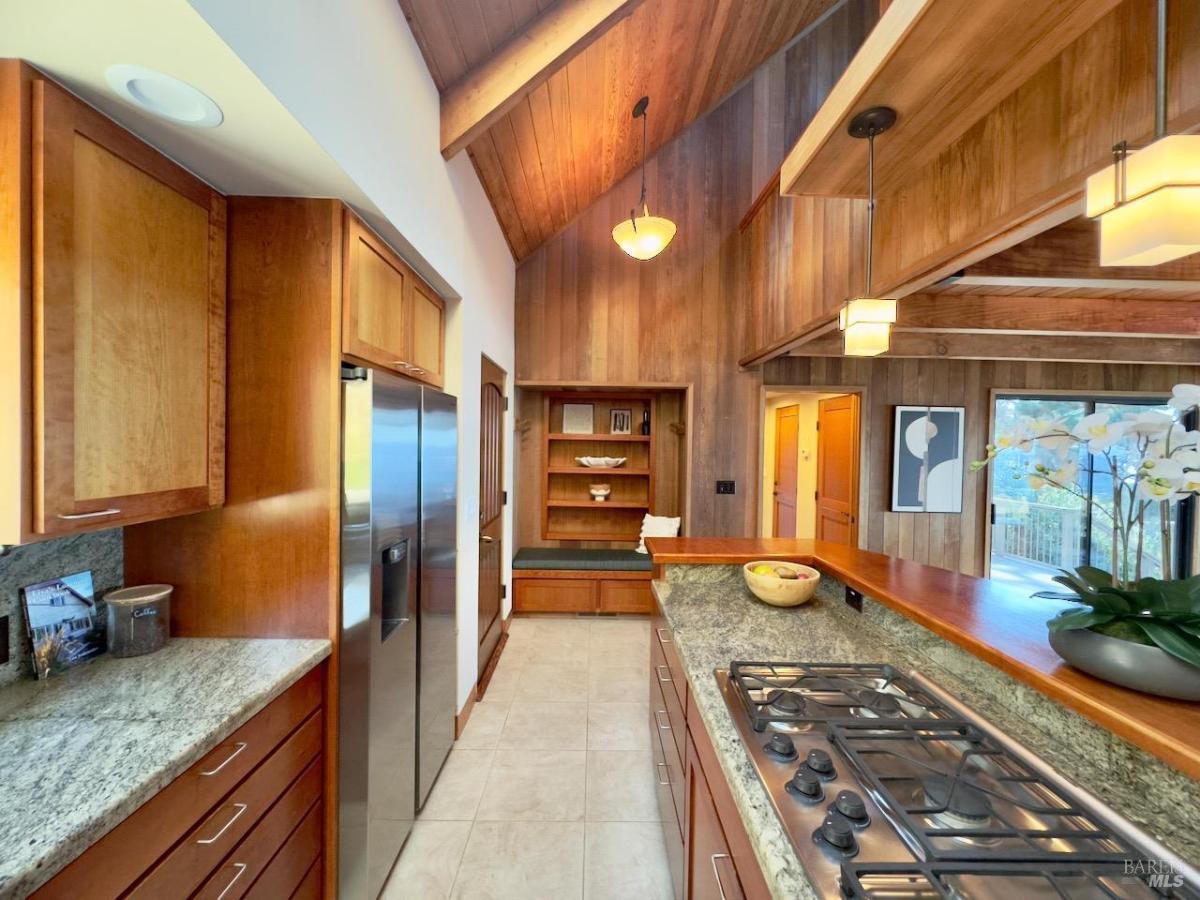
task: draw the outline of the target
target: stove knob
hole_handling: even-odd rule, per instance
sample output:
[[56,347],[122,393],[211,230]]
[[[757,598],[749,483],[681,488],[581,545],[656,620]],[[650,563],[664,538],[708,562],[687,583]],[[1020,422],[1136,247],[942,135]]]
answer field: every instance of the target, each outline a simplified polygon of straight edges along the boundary
[[807,766],[823,778],[830,779],[837,777],[832,759],[827,751],[819,749],[814,749],[808,752],[806,760]]
[[785,760],[796,759],[797,753],[792,738],[786,734],[780,733],[774,733],[771,738],[764,748],[768,753],[777,758]]
[[868,818],[866,807],[864,802],[860,795],[851,790],[843,790],[838,793],[834,799],[833,808],[854,824],[859,825],[867,824]]
[[817,835],[824,843],[848,856],[857,852],[857,845],[851,823],[843,816],[837,813],[830,813],[824,818]]
[[810,770],[801,765],[787,785],[787,789],[794,794],[805,800],[818,801],[823,798],[823,789],[820,779]]

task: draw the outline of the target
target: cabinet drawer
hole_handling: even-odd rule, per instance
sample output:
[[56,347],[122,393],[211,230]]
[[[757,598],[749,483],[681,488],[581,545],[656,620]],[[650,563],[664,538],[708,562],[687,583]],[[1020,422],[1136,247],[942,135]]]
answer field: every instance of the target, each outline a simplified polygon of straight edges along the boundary
[[605,579],[600,581],[599,596],[599,612],[616,613],[647,614],[652,613],[653,603],[649,579],[625,579],[621,580]]
[[321,854],[322,819],[323,803],[318,801],[309,811],[245,896],[259,900],[276,900],[292,896],[305,880],[313,864]]
[[671,639],[671,632],[661,611],[654,600],[654,614],[651,621],[651,627],[652,639],[657,642],[663,658],[663,662],[667,667],[674,685],[678,701],[682,707],[686,708],[686,677],[680,660]]
[[132,885],[273,750],[290,733],[321,704],[323,665],[311,671],[198,762],[109,832],[34,894],[36,898],[67,898],[83,900],[117,897]]
[[321,900],[322,894],[323,856],[320,856],[310,867],[303,880],[292,896],[292,900]]
[[[676,809],[669,771],[666,764],[666,756],[661,742],[655,734],[651,741],[656,794],[675,899],[682,900],[684,889],[684,864],[685,860],[683,834],[684,811]],[[650,725],[653,733],[657,730],[652,714]]]
[[651,659],[651,678],[658,690],[657,696],[651,694],[652,715],[656,716],[656,730],[662,738],[665,751],[674,748],[681,768],[685,759],[686,745],[686,718],[683,705],[679,703],[677,693],[673,687],[661,679],[673,677],[656,637],[652,636]]
[[597,606],[596,593],[597,581],[584,579],[514,578],[514,612],[595,612]]
[[224,861],[195,895],[196,900],[236,900],[244,895],[265,869],[277,851],[320,797],[322,789],[322,757],[318,756],[272,808]]
[[241,784],[237,786],[211,814],[197,825],[137,886],[128,896],[141,900],[189,894],[209,876],[241,838],[249,833],[293,782],[320,753],[323,734],[321,712],[316,712]]

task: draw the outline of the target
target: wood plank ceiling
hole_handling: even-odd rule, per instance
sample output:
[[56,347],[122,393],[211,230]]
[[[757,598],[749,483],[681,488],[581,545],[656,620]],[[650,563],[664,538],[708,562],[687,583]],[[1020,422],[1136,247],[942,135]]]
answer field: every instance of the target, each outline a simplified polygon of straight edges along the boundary
[[[467,146],[515,258],[523,259],[639,164],[641,133],[631,120],[632,106],[640,96],[650,95],[648,155],[710,109],[777,50],[836,5],[839,0],[645,0],[537,84]],[[557,0],[399,0],[443,98],[507,45],[510,49],[529,27],[553,12]],[[671,197],[651,197],[651,210],[670,217]]]

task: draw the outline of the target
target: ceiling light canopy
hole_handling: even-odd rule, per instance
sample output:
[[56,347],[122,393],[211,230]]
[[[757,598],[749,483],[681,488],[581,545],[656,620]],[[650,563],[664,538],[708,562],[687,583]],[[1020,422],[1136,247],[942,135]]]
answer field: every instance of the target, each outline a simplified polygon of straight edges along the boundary
[[161,72],[137,65],[117,64],[106,69],[106,79],[110,87],[123,99],[158,117],[189,126],[208,128],[215,127],[223,121],[222,111],[212,99],[191,85]]
[[1105,266],[1155,266],[1200,251],[1200,135],[1167,135],[1167,75],[1166,70],[1167,0],[1157,0],[1155,142],[1131,154],[1124,140],[1113,147],[1114,164],[1087,179],[1087,216],[1100,219],[1100,265]]
[[897,318],[897,301],[893,298],[871,297],[873,250],[873,226],[875,205],[874,186],[874,139],[893,125],[897,119],[895,111],[887,107],[874,107],[856,115],[847,128],[851,136],[868,140],[868,217],[865,242],[865,286],[863,296],[848,299],[839,310],[839,327],[843,334],[843,353],[848,356],[875,356],[889,351],[891,329]]
[[647,119],[646,112],[649,102],[649,97],[642,97],[633,107],[633,119],[641,118],[643,123],[642,159],[641,166],[641,189],[638,205],[642,207],[642,216],[636,216],[636,207],[631,210],[629,218],[621,221],[612,230],[613,239],[624,252],[633,258],[644,261],[654,258],[666,248],[676,234],[676,225],[669,219],[651,215],[646,201],[645,162],[647,138]]

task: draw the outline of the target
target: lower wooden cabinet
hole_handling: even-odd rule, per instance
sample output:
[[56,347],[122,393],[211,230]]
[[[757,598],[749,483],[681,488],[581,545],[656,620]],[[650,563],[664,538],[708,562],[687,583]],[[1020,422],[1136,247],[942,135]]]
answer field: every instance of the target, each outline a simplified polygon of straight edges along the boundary
[[289,897],[307,882],[314,866],[317,870],[314,897],[321,892],[320,862],[323,840],[323,756],[324,728],[322,704],[324,665],[311,671],[196,764],[124,820],[31,896],[35,898],[150,898],[194,896],[230,900],[240,897]]
[[597,570],[548,570],[516,569],[513,573],[513,610],[519,613],[599,613],[650,614],[653,608],[653,599],[650,586],[652,573]]
[[697,757],[694,745],[689,737],[687,760],[687,806],[688,812],[686,849],[688,894],[691,900],[744,900],[745,896],[709,785]]

